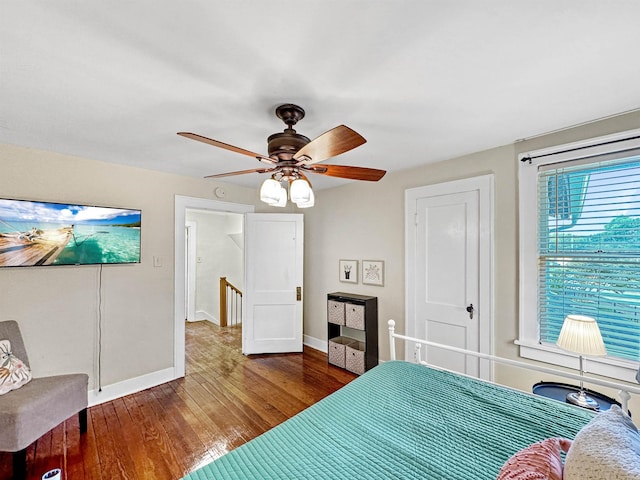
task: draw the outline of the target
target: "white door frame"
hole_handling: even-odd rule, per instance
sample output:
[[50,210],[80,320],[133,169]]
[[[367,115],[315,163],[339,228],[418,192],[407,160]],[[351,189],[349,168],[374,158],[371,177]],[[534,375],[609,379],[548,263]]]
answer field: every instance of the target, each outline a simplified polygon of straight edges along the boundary
[[200,198],[175,195],[174,234],[174,322],[174,378],[180,378],[185,376],[185,321],[184,317],[185,309],[186,268],[185,263],[185,236],[186,214],[187,209],[194,209],[241,214],[254,212],[256,206],[252,205],[232,203]]
[[195,321],[196,319],[196,264],[196,251],[197,223],[193,221],[186,221],[185,224],[186,240],[187,238],[185,259],[186,265],[186,293],[185,298],[187,299],[186,312],[186,321]]
[[[479,352],[493,354],[494,301],[493,297],[494,287],[493,262],[494,256],[494,174],[480,176],[409,189],[405,190],[405,273],[406,297],[405,301],[406,321],[405,328],[407,336],[414,336],[416,327],[415,290],[415,274],[416,242],[415,219],[413,213],[418,198],[474,190],[479,192],[479,300],[479,304],[484,306],[479,325],[479,332],[488,334],[480,334]],[[405,358],[409,361],[413,356],[413,352],[405,352]],[[488,373],[491,381],[494,377],[493,366]]]

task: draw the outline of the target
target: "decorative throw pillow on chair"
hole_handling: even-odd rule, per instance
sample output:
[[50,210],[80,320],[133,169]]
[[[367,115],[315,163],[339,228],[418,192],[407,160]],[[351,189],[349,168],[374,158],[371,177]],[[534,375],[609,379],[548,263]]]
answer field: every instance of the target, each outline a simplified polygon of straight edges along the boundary
[[11,351],[10,340],[0,340],[0,395],[5,394],[12,390],[18,389],[32,379],[31,371],[22,361],[14,356]]

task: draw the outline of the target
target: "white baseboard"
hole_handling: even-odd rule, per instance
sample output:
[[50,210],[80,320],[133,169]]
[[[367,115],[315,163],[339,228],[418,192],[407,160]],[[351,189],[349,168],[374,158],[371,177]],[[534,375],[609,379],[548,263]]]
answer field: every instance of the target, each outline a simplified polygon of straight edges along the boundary
[[89,406],[93,406],[150,388],[175,379],[174,368],[171,367],[113,384],[102,387],[101,391],[96,389],[89,391],[88,396]]
[[198,310],[196,313],[196,321],[206,320],[217,325],[219,325],[219,320],[212,315],[207,312],[202,310]]
[[[175,372],[173,367],[171,367],[133,378],[102,387],[101,391],[95,389],[89,391],[88,395],[89,407],[117,399],[170,381],[175,379]],[[328,351],[327,341],[304,335],[303,342],[305,345],[325,353]]]
[[321,340],[304,334],[303,340],[303,344],[320,351],[324,353],[328,353],[328,344],[326,340]]

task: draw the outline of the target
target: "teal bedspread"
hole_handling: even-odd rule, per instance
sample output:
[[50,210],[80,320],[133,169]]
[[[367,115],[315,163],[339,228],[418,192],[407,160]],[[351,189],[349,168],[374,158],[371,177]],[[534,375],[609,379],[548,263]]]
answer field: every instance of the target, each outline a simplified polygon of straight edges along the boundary
[[185,477],[190,480],[221,479],[455,479],[495,479],[503,463],[516,451],[542,439],[554,436],[571,438],[593,417],[590,412],[544,398],[522,393],[453,374],[401,361],[381,364],[328,397],[255,439]]

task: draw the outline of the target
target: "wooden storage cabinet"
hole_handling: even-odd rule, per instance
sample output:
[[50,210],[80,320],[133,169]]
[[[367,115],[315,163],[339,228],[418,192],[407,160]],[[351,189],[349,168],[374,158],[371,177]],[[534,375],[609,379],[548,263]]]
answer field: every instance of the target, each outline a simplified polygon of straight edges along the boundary
[[377,297],[340,292],[329,293],[327,300],[328,350],[328,360],[330,364],[344,368],[360,375],[378,364],[378,320]]

